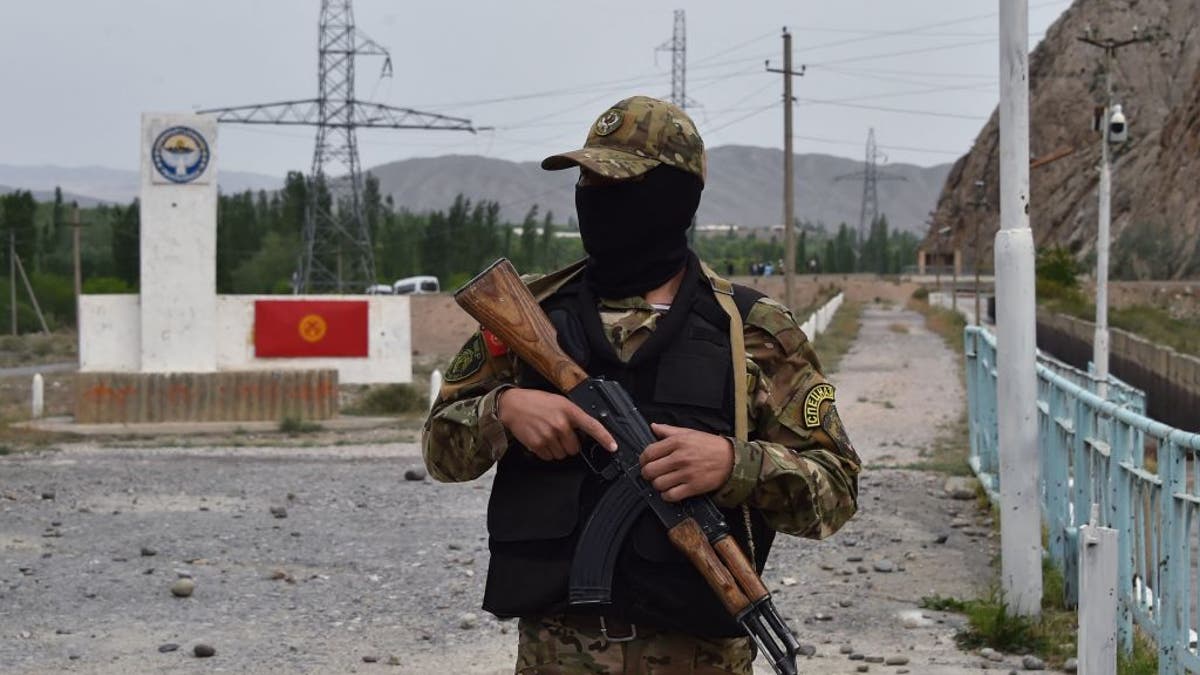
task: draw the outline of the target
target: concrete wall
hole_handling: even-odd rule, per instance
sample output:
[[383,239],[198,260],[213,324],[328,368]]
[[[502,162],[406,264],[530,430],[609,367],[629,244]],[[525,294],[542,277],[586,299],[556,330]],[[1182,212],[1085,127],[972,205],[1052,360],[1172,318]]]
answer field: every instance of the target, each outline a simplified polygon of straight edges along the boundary
[[81,296],[79,301],[80,367],[81,372],[111,371],[116,372],[139,372],[141,365],[141,329],[139,295],[127,295],[89,294]]
[[[254,355],[254,300],[259,299],[279,299],[283,296],[216,295],[216,323],[209,328],[196,328],[214,335],[217,356],[215,366],[218,371],[280,370],[297,369],[337,369],[339,382],[352,384],[410,382],[412,378],[412,357],[410,299],[406,296],[316,296],[319,300],[349,299],[368,301],[369,356],[365,358],[258,359]],[[140,371],[142,347],[141,341],[139,296],[134,295],[84,295],[80,302],[81,371],[131,373]],[[290,299],[304,296],[285,296]]]
[[[1179,353],[1169,347],[1161,346],[1122,330],[1110,328],[1110,370],[1117,377],[1146,392],[1148,417],[1188,431],[1200,432],[1200,379],[1200,358]],[[1038,312],[1038,341],[1040,347],[1076,367],[1085,370],[1091,358],[1095,327],[1093,323],[1065,315]]]

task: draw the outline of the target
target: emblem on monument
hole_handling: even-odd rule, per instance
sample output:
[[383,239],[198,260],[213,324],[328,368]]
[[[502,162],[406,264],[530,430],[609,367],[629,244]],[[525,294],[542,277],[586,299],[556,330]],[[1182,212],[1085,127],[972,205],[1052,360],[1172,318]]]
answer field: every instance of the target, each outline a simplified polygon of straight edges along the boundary
[[209,163],[210,153],[208,143],[199,132],[189,127],[175,126],[167,129],[160,133],[152,146],[151,155],[153,163],[158,173],[169,181],[182,184],[192,182],[203,174]]

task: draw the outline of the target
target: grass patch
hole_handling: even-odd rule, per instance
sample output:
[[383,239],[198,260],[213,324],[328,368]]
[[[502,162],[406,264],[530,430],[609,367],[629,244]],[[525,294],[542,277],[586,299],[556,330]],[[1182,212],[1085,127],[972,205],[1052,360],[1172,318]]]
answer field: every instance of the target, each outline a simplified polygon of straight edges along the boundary
[[[1165,310],[1153,306],[1142,305],[1118,309],[1110,307],[1108,319],[1110,327],[1120,329],[1139,336],[1156,344],[1168,346],[1181,353],[1200,356],[1200,320],[1174,318]],[[1054,313],[1066,314],[1085,321],[1094,322],[1096,318],[1094,301],[1077,289],[1067,288],[1055,284],[1039,283],[1037,292],[1039,306]]]
[[918,461],[899,467],[906,469],[936,472],[956,476],[972,476],[973,474],[968,463],[969,443],[967,414],[965,409],[958,420],[944,424],[939,435],[929,447],[921,450]]
[[390,384],[371,388],[359,399],[355,405],[344,411],[349,414],[370,415],[394,415],[415,412],[425,412],[428,408],[428,396],[412,384]]
[[48,335],[32,333],[15,336],[8,335],[0,338],[0,367],[13,367],[34,365],[46,363],[71,361],[77,359],[76,334],[67,332],[54,332]]
[[1118,649],[1118,657],[1117,668],[1119,675],[1158,675],[1158,660],[1157,651],[1152,642],[1139,631],[1135,631],[1133,647],[1133,651],[1129,654],[1125,654],[1122,650]]
[[[925,609],[963,614],[968,618],[968,626],[955,636],[958,645],[966,650],[987,647],[1011,654],[1033,654],[1044,660],[1051,670],[1059,668],[1068,659],[1077,656],[1077,611],[1064,606],[1064,579],[1062,573],[1048,560],[1043,560],[1043,594],[1040,617],[1034,618],[1014,615],[1002,600],[998,588],[993,588],[985,598],[966,600],[936,595],[922,598],[920,606]],[[1128,655],[1118,652],[1118,675],[1155,675],[1157,671],[1157,656],[1152,644],[1140,633],[1135,636],[1134,651]]]
[[819,335],[814,341],[823,370],[826,375],[836,373],[845,354],[858,335],[861,325],[862,303],[846,300],[834,315],[826,332]]
[[322,429],[321,425],[310,421],[288,416],[282,419],[279,424],[279,431],[291,435],[316,432]]

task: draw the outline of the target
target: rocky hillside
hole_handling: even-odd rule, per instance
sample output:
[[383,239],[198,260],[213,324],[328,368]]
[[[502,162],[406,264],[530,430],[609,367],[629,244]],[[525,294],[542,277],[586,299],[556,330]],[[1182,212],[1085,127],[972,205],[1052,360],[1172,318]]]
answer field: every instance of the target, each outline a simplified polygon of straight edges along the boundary
[[[418,212],[446,208],[460,192],[474,199],[496,200],[502,205],[502,218],[518,222],[535,202],[543,214],[549,208],[561,223],[574,213],[574,171],[546,172],[535,162],[515,162],[476,156],[446,156],[398,161],[370,168],[385,194],[391,194],[396,204]],[[732,223],[750,226],[766,226],[782,223],[782,150],[744,146],[720,146],[709,150],[709,179],[699,208],[699,223]],[[837,176],[861,171],[862,161],[820,154],[795,155],[795,208],[798,219],[825,223],[832,229],[842,222],[857,226],[861,208],[862,182],[853,180],[834,181]],[[906,178],[902,181],[880,181],[878,187],[880,208],[893,227],[914,232],[921,232],[950,166],[921,167],[907,164],[888,164],[881,171]]]
[[[1103,51],[1077,40],[1090,25],[1093,37],[1129,38],[1135,25],[1155,40],[1120,48],[1113,76],[1115,101],[1122,104],[1130,126],[1129,141],[1114,148],[1112,216],[1112,272],[1116,277],[1175,279],[1200,277],[1200,117],[1200,0],[1077,0],[1050,29],[1030,57],[1031,156],[1037,158],[1067,152],[1071,154],[1031,170],[1031,224],[1038,247],[1066,245],[1082,263],[1093,264],[1096,240],[1099,134],[1090,130],[1093,107],[1104,103]],[[937,204],[936,227],[951,226],[954,243],[971,259],[976,223],[982,224],[981,257],[990,267],[992,242],[998,223],[998,116],[994,112],[970,152],[953,165]],[[987,210],[974,207],[977,180],[986,181]]]

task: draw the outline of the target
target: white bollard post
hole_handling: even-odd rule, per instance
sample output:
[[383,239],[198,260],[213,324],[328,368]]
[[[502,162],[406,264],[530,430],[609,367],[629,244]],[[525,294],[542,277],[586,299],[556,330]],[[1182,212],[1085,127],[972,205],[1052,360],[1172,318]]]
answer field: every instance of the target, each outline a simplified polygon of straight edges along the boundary
[[429,406],[431,409],[438,395],[442,382],[442,375],[439,369],[435,369],[431,374],[430,381]]
[[1115,529],[1098,526],[1099,505],[1093,503],[1090,523],[1079,528],[1079,614],[1078,672],[1090,675],[1116,675],[1117,651],[1117,584],[1118,534]]
[[37,419],[42,417],[44,413],[44,378],[39,372],[33,376],[32,385],[32,418]]

